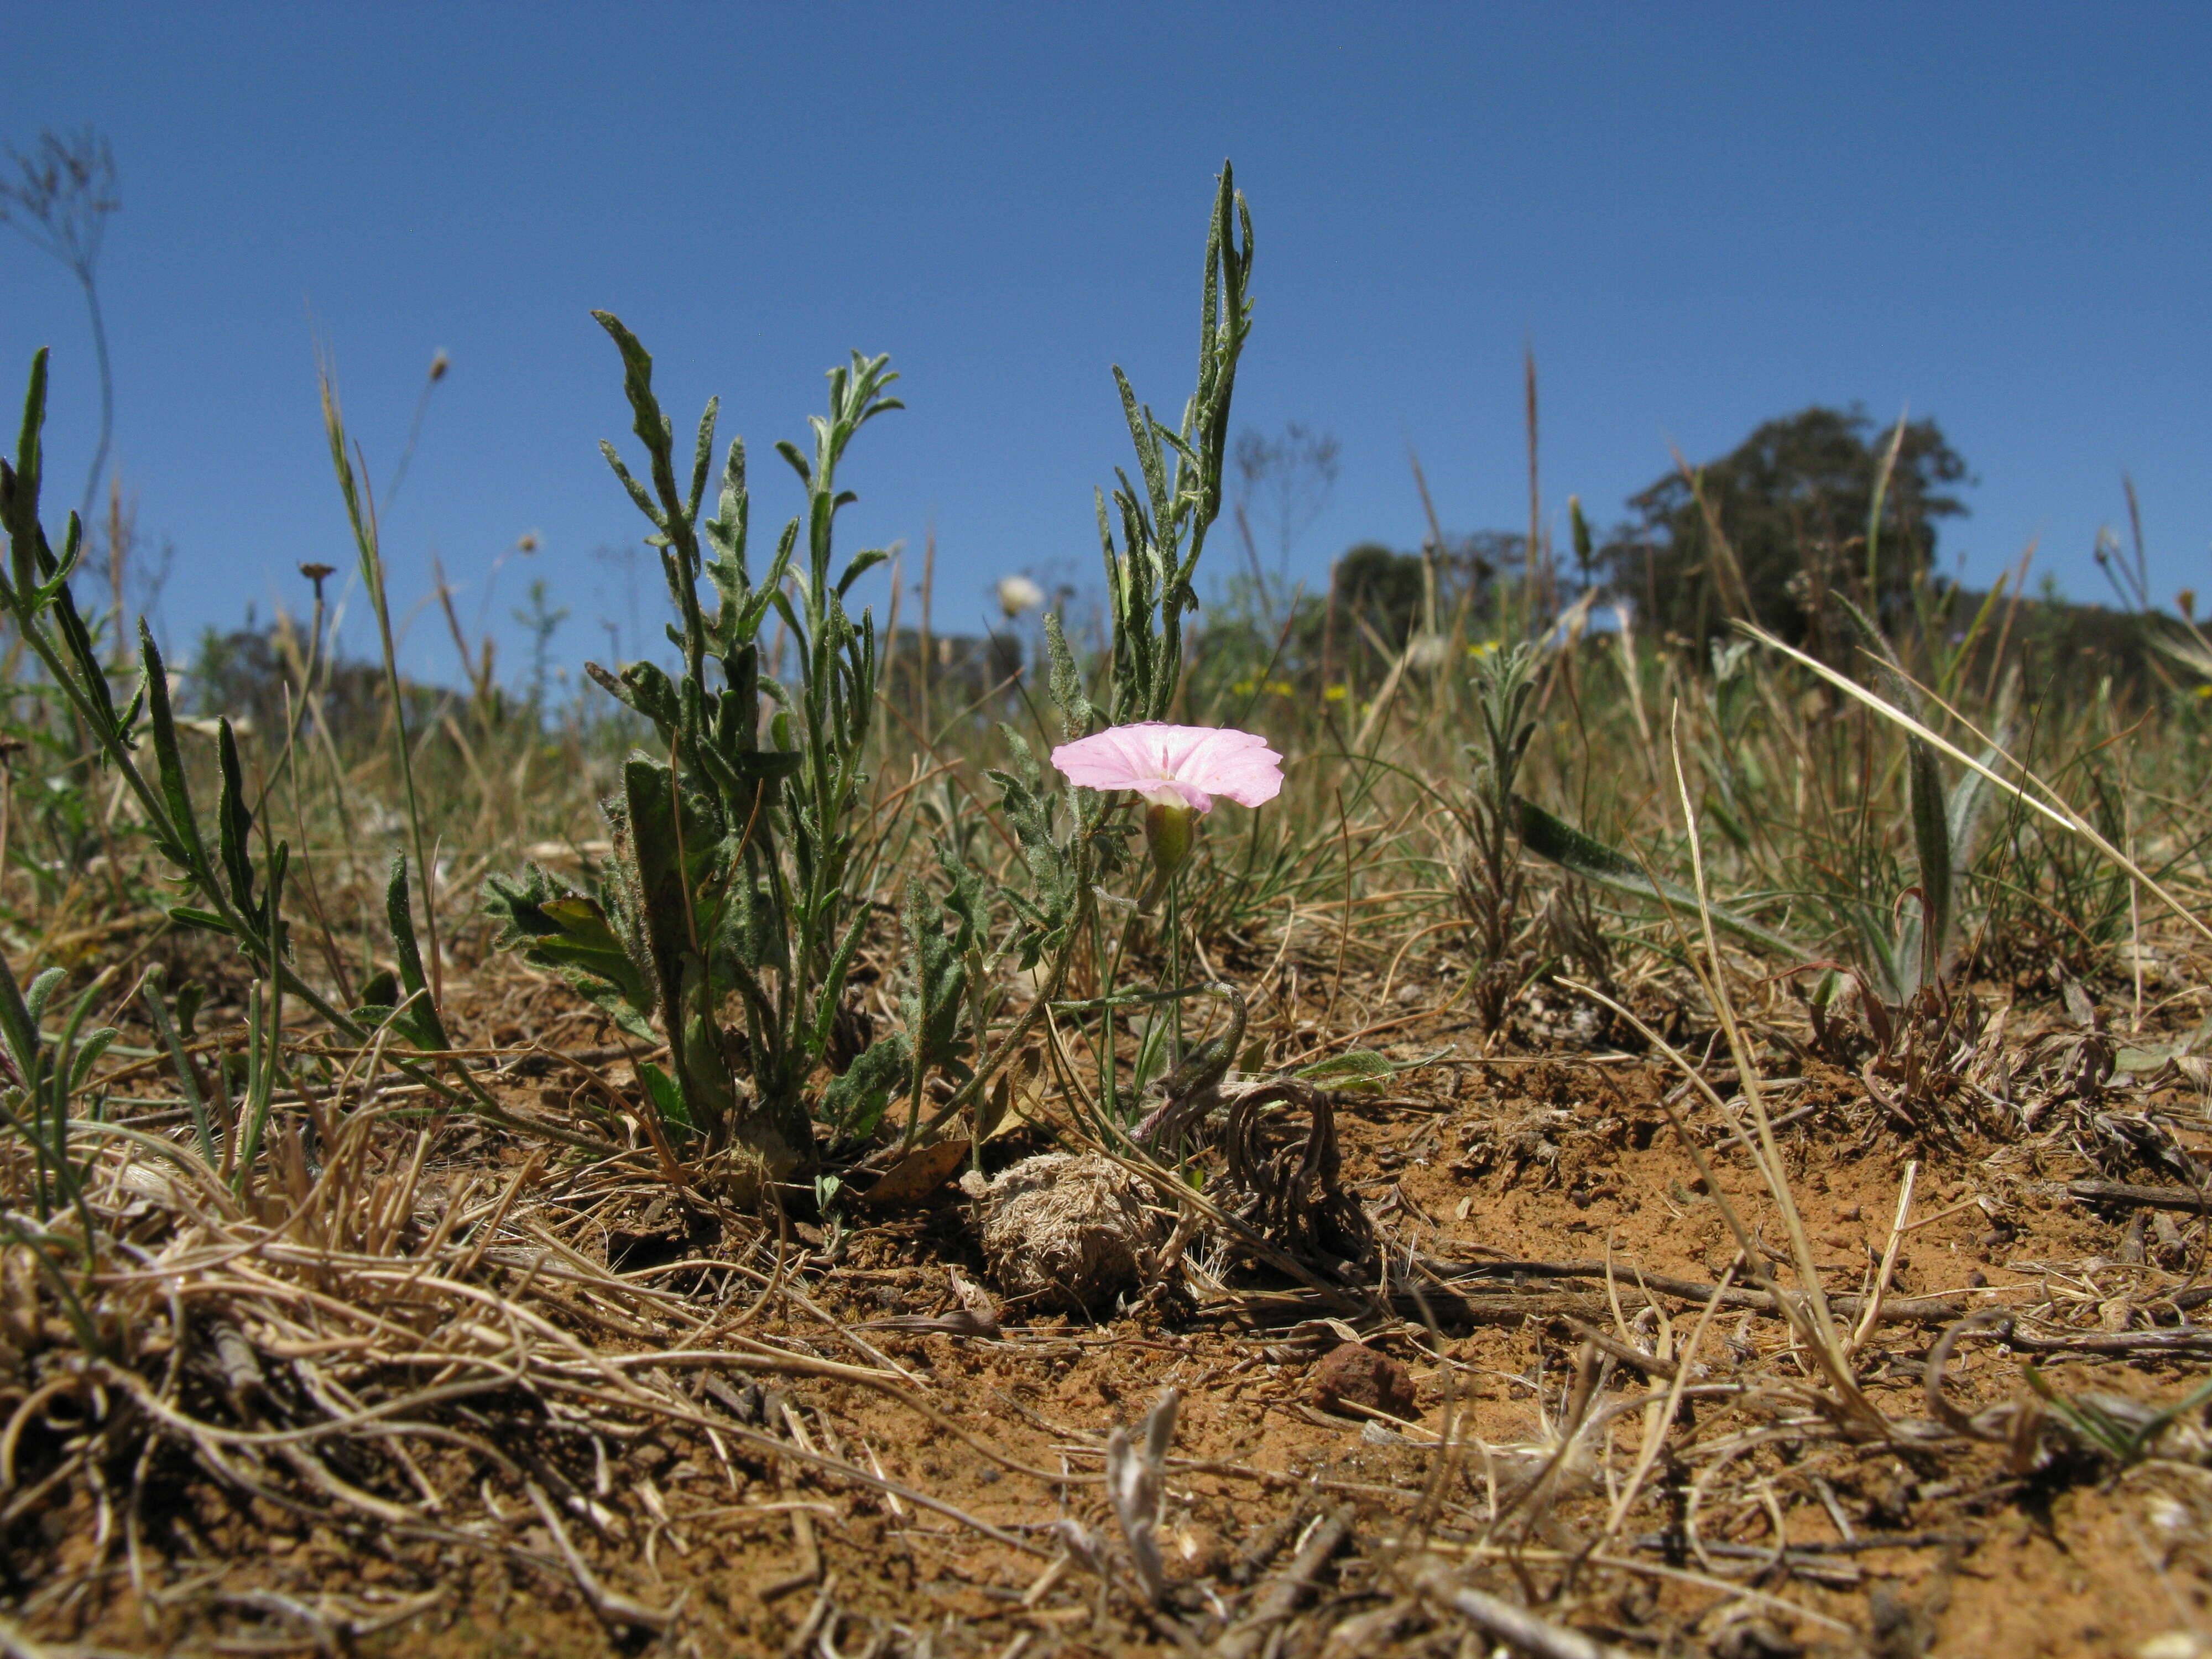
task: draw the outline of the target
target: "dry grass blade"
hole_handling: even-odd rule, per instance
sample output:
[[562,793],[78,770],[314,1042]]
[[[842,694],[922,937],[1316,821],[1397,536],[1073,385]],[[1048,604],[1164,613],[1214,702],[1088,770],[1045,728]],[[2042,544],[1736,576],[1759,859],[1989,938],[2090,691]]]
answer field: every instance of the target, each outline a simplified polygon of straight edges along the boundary
[[1173,1434],[1181,1396],[1170,1388],[1147,1413],[1139,1427],[1140,1441],[1118,1425],[1109,1436],[1106,1450],[1106,1483],[1108,1495],[1139,1577],[1152,1604],[1159,1606],[1166,1592],[1165,1571],[1157,1533],[1164,1489],[1165,1461]]
[[671,1611],[649,1607],[640,1602],[607,1589],[577,1552],[561,1518],[541,1486],[534,1480],[525,1483],[528,1498],[546,1526],[580,1589],[595,1613],[611,1626],[632,1627],[659,1634],[666,1629],[672,1616]]
[[1860,1321],[1851,1336],[1850,1348],[1854,1354],[1863,1346],[1880,1320],[1882,1303],[1893,1277],[1910,1218],[1913,1193],[1919,1170],[1917,1160],[1909,1162],[1900,1182],[1896,1210],[1875,1282]]
[[[1747,1270],[1796,1329],[1837,1391],[1837,1404],[1844,1417],[1887,1438],[1890,1425],[1865,1396],[1840,1349],[1826,1341],[1834,1328],[1818,1325],[1808,1306],[1810,1297],[1783,1287],[1774,1280],[1756,1239],[1721,1192],[1702,1147],[1670,1103],[1662,1100],[1678,1141],[1693,1161],[1735,1238]],[[1562,985],[1606,1006],[1624,1019],[1677,1067],[1729,1124],[1736,1139],[1757,1156],[1757,1150],[1727,1102],[1705,1079],[1693,1063],[1623,1005],[1591,987],[1563,977]]]
[[2033,793],[2011,782],[1917,719],[1832,668],[1750,623],[1739,624],[1748,635],[1808,669],[1824,681],[1905,731],[1929,744],[2026,807],[2084,841],[2142,886],[2154,894],[2179,919],[2206,939],[2212,942],[2212,924],[2142,868],[2070,805],[2051,786],[2023,766],[2019,769],[2041,794]]
[[1648,1414],[1638,1458],[1607,1516],[1602,1536],[1609,1540],[1618,1534],[1635,1504],[1673,1427],[1690,1379],[1696,1374],[1697,1357],[1734,1271],[1732,1266],[1700,1313],[1687,1344],[1673,1362],[1674,1369],[1664,1402],[1656,1414]]
[[1688,842],[1708,970],[1701,975],[1738,1068],[1739,1082],[1758,1133],[1754,1161],[1787,1230],[1802,1292],[1809,1306],[1816,1333],[1815,1354],[1852,1413],[1870,1426],[1882,1426],[1882,1420],[1857,1388],[1843,1338],[1835,1323],[1793,1190],[1776,1143],[1759,1080],[1759,1066],[1746,1040],[1729,993],[1711,908],[1698,813],[1692,800],[1680,750],[1679,704],[1670,733],[1674,772]]

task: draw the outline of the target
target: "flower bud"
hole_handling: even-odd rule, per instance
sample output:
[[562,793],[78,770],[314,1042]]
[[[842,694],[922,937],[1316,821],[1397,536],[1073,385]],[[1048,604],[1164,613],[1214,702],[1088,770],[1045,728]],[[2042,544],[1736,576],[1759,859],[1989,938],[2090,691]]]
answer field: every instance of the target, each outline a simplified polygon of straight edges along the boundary
[[1146,836],[1154,866],[1163,878],[1173,877],[1187,861],[1194,845],[1196,813],[1181,801],[1171,804],[1153,801],[1147,805],[1145,820]]

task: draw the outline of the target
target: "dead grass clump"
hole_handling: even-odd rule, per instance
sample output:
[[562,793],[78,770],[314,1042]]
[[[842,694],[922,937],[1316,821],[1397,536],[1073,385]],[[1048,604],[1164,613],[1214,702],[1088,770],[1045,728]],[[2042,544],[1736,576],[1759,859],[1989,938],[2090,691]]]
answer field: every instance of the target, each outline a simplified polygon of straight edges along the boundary
[[1011,1299],[1085,1312],[1101,1311],[1141,1282],[1148,1256],[1165,1238],[1162,1219],[1146,1206],[1141,1184],[1110,1159],[1097,1153],[1032,1156],[1003,1171],[982,1189],[982,1236],[986,1256],[1000,1291]]

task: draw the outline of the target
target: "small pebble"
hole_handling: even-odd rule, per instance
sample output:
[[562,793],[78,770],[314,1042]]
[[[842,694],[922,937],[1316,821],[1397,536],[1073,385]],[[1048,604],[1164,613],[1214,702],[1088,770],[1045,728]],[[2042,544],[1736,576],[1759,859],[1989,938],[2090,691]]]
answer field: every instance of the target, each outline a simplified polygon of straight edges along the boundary
[[1413,1421],[1419,1416],[1413,1376],[1402,1363],[1362,1344],[1346,1342],[1334,1348],[1316,1367],[1311,1390],[1312,1403],[1323,1411],[1332,1411],[1346,1403],[1364,1407],[1398,1419]]

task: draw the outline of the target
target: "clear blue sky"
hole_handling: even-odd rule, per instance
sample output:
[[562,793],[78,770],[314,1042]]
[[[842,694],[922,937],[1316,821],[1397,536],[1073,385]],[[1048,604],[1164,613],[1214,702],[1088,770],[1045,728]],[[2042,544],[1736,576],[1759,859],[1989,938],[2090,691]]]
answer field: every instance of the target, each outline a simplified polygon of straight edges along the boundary
[[[1547,503],[1577,491],[1601,523],[1668,465],[1668,443],[1706,459],[1766,417],[1820,401],[1936,416],[1980,480],[1944,544],[1984,580],[2039,537],[2039,563],[2085,598],[2105,592],[2087,554],[2100,524],[2122,521],[2124,467],[2141,489],[2158,591],[2212,586],[2212,11],[2198,5],[884,6],[119,6],[81,3],[12,10],[0,70],[1,143],[92,121],[112,137],[124,196],[100,266],[118,379],[117,456],[148,534],[177,548],[163,617],[169,637],[305,597],[298,562],[350,562],[313,402],[313,330],[326,337],[374,477],[389,471],[432,351],[453,354],[386,538],[404,611],[439,551],[474,617],[493,559],[532,530],[544,550],[505,567],[489,613],[501,625],[535,573],[574,611],[559,654],[598,651],[629,605],[597,547],[634,542],[641,526],[593,447],[627,430],[615,355],[586,310],[617,311],[653,349],[680,425],[712,391],[756,453],[756,526],[792,511],[797,489],[768,449],[821,405],[823,370],[851,348],[892,352],[910,408],[872,427],[855,450],[848,544],[938,535],[939,625],[977,618],[996,574],[1096,571],[1090,492],[1127,454],[1109,366],[1166,410],[1188,391],[1202,221],[1220,159],[1233,156],[1258,227],[1257,325],[1239,384],[1240,424],[1302,422],[1341,438],[1342,480],[1297,555],[1307,572],[1356,539],[1417,543],[1422,523],[1405,458],[1418,447],[1449,529],[1525,523],[1519,360],[1530,341],[1541,367]],[[55,349],[51,475],[67,501],[88,456],[95,389],[80,300],[59,265],[0,233],[0,371],[15,383],[35,345]],[[419,672],[452,673],[442,629],[420,617],[407,650]]]

